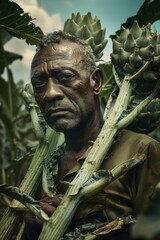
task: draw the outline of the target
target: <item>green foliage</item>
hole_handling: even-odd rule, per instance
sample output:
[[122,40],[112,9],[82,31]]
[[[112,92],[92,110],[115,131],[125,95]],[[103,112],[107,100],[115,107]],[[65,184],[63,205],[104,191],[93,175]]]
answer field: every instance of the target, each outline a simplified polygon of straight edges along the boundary
[[110,96],[113,91],[117,86],[113,72],[112,67],[112,66],[111,62],[106,62],[108,63],[102,63],[97,66],[102,70],[103,74],[104,81],[103,83],[102,90],[100,94],[100,100],[102,105],[106,105],[106,103],[107,103]]
[[4,0],[0,0],[0,25],[1,31],[6,31],[12,35],[20,39],[25,39],[28,44],[37,45],[38,45],[40,39],[42,38],[43,34],[43,33],[40,28],[35,26],[32,22],[33,19],[26,13],[24,13],[23,9],[17,4],[8,0],[2,1]]
[[[22,60],[22,56],[16,53],[14,53],[6,51],[3,50],[2,45],[0,47],[0,57],[1,55],[0,62],[0,74],[3,74],[4,70],[7,64],[8,65],[9,65],[16,60]],[[7,58],[7,62],[6,64],[6,60]]]
[[36,145],[38,144],[31,141],[36,139],[32,131],[32,129],[30,117],[24,106],[22,94],[22,88],[24,88],[24,82],[22,81],[15,83],[13,77],[12,72],[10,65],[16,60],[21,60],[22,56],[17,53],[9,52],[5,50],[5,44],[13,37],[26,40],[26,43],[34,45],[38,45],[41,38],[42,38],[43,34],[42,30],[38,27],[36,27],[32,21],[33,20],[28,14],[24,13],[23,9],[17,4],[8,0],[4,1],[0,0],[0,72],[1,76],[6,71],[6,79],[0,76],[0,82],[1,86],[0,91],[0,153],[1,151],[0,160],[0,182],[5,183],[9,183],[15,185],[19,184],[25,171],[23,166],[28,167],[28,163],[25,164],[26,160],[30,163],[30,154],[33,154]]

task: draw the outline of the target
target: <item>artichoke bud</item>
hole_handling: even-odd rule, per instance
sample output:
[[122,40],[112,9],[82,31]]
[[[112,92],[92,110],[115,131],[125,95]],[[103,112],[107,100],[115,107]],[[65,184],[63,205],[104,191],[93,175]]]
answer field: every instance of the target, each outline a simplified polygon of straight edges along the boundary
[[89,38],[85,40],[92,48],[95,46],[94,41],[94,37],[92,36],[93,37],[89,37]]
[[146,32],[145,29],[142,33],[142,34],[136,41],[136,45],[137,47],[142,48],[148,46],[149,42],[149,40],[146,36]]
[[99,30],[100,28],[101,30],[101,22],[100,21],[96,16],[92,25],[93,30],[94,32]]
[[76,31],[80,28],[79,25],[76,24],[74,20],[70,19],[68,19],[65,23],[64,27],[65,31],[63,32],[68,33],[71,35],[74,35]]
[[154,46],[157,44],[160,44],[156,41],[158,40],[158,35],[155,33],[153,33],[151,38],[150,39],[151,44]]
[[132,130],[143,133],[148,133],[152,131],[157,127],[159,126],[160,122],[160,100],[159,98],[155,98],[157,99],[154,99],[144,108],[142,110],[131,124],[129,127],[130,130]]
[[115,66],[119,66],[120,65],[120,61],[119,54],[117,54],[111,53],[111,58],[112,62]]
[[156,65],[160,63],[160,54],[159,56],[155,56],[154,59],[154,61],[153,61]]
[[129,60],[130,63],[133,67],[138,68],[142,66],[144,61],[143,60],[139,55],[139,51],[137,50],[136,50],[130,55]]
[[146,30],[146,36],[149,37],[150,37],[151,33],[151,23],[148,23],[145,28]]
[[135,68],[133,67],[128,63],[126,63],[123,68],[126,73],[129,74],[133,74],[135,72]]
[[122,43],[119,42],[114,39],[113,40],[113,52],[116,53],[114,54],[119,53],[119,49],[122,48]]
[[134,39],[136,39],[140,37],[142,33],[142,30],[139,26],[137,21],[135,20],[130,30],[131,33]]
[[100,59],[103,55],[103,53],[101,52],[97,54],[96,57],[98,59]]
[[115,69],[119,77],[122,78],[124,77],[124,75],[123,71],[121,67],[116,67]]
[[132,50],[136,45],[136,43],[131,33],[130,33],[127,38],[125,42],[124,43],[124,50],[127,51],[132,51]]
[[79,11],[76,15],[74,14],[73,13],[71,18],[74,19],[75,23],[79,24],[82,20],[82,15],[81,17],[80,13]]
[[154,46],[153,48],[152,44],[148,45],[147,47],[143,48],[140,49],[139,53],[140,57],[144,59],[144,60],[148,60],[153,57],[154,53],[153,49],[154,51]]
[[90,32],[93,32],[93,29],[91,25],[90,18],[89,20],[88,15],[85,15],[82,20],[79,24],[82,26],[85,26],[86,25]]
[[157,79],[154,73],[152,72],[154,71],[149,70],[151,71],[145,71],[143,74],[143,78],[147,81],[152,81]]
[[93,19],[90,12],[85,15],[81,16],[80,13],[74,14],[72,14],[72,18],[67,20],[64,25],[63,32],[68,34],[73,35],[82,39],[90,45],[92,49],[96,59],[100,59],[100,56],[101,58],[103,54],[101,54],[107,43],[107,40],[103,39],[105,38],[105,31],[104,27],[102,30],[100,20],[96,17]]
[[104,28],[102,29],[100,29],[100,30],[93,33],[94,40],[95,44],[97,44],[101,43],[101,40],[103,40],[105,36],[106,29]]
[[119,51],[119,55],[121,63],[124,64],[127,62],[128,62],[128,61],[130,54],[131,53],[127,52],[122,48],[120,48]]
[[77,36],[78,37],[85,40],[89,38],[90,36],[90,32],[87,26],[85,25],[84,25],[79,29],[78,30],[76,34]]
[[103,42],[97,45],[95,45],[94,50],[95,54],[97,54],[103,50],[104,48],[104,44],[105,46],[107,42],[106,41],[108,40],[104,40]]
[[122,26],[122,28],[120,29],[122,29],[119,37],[117,37],[118,42],[123,43],[124,43],[125,39],[128,37],[129,31],[128,29],[127,29]]
[[88,11],[87,15],[86,15],[90,22],[93,22],[93,19],[90,11],[89,13]]

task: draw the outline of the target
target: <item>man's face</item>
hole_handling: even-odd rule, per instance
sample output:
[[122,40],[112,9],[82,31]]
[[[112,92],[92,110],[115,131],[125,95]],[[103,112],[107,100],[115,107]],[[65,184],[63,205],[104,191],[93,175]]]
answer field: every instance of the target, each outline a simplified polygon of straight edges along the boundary
[[32,82],[36,100],[46,120],[50,127],[58,131],[66,132],[81,126],[86,123],[94,113],[95,102],[94,101],[94,94],[92,89],[89,70],[87,71],[84,61],[84,55],[81,48],[78,44],[74,43],[65,40],[60,44],[56,44],[45,47],[38,52],[35,56],[32,63],[31,74],[31,80]]

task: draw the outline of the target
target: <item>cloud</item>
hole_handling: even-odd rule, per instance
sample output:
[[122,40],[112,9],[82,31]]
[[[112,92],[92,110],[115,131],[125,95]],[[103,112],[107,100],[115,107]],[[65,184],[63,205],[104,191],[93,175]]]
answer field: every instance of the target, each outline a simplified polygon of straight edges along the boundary
[[[63,25],[60,13],[49,15],[45,9],[39,6],[37,0],[15,0],[16,3],[26,12],[35,20],[33,21],[35,25],[40,27],[44,33],[46,33],[61,29]],[[12,40],[5,45],[5,49],[9,51],[11,51],[23,55],[23,60],[21,61],[15,61],[12,65],[12,70],[14,75],[15,81],[22,79],[26,82],[28,82],[30,77],[30,67],[32,59],[35,53],[35,47],[33,46],[27,45],[25,41],[14,38]]]
[[64,4],[68,7],[72,7],[73,5],[71,1],[65,1]]

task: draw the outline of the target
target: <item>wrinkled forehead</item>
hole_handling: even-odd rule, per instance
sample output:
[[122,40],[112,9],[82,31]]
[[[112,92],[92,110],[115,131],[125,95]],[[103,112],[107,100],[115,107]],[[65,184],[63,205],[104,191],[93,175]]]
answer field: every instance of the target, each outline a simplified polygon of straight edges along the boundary
[[32,61],[32,68],[42,63],[49,61],[53,61],[59,59],[65,59],[76,62],[84,62],[85,58],[84,50],[82,46],[76,43],[65,40],[64,40],[59,43],[57,43],[51,44],[40,49],[35,55]]

